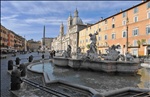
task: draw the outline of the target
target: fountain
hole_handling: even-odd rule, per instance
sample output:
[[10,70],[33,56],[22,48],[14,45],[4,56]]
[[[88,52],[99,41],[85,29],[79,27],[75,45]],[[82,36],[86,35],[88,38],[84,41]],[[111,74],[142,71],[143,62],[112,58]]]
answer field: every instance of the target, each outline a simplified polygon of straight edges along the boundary
[[[29,97],[29,95],[40,96],[47,95],[43,97],[54,97],[50,95],[52,94],[50,93],[45,93],[41,92],[38,88],[46,90],[46,91],[53,90],[61,94],[68,95],[68,96],[60,96],[61,97],[66,97],[70,96],[71,97],[113,97],[110,95],[116,95],[124,92],[125,93],[130,94],[131,92],[135,94],[142,93],[141,91],[139,92],[133,91],[135,90],[129,91],[132,89],[124,90],[120,91],[120,88],[130,87],[135,88],[139,87],[143,88],[147,88],[146,90],[140,89],[136,89],[138,90],[142,90],[143,92],[147,92],[150,87],[148,84],[148,80],[144,81],[142,77],[148,78],[150,75],[148,72],[144,72],[145,73],[143,76],[143,70],[146,71],[143,69],[137,72],[140,74],[136,76],[127,75],[129,76],[115,75],[110,75],[106,73],[102,72],[101,73],[97,72],[82,70],[83,71],[75,70],[68,68],[64,68],[56,66],[49,60],[51,59],[45,59],[47,60],[41,59],[43,60],[34,61],[27,63],[27,76],[22,78],[23,82],[20,89],[16,91],[13,91],[13,93],[20,97]],[[28,83],[30,83],[34,86],[34,88]],[[117,90],[117,92],[111,90]],[[139,75],[141,75],[141,80]],[[109,91],[113,91],[111,92],[107,92]],[[143,95],[147,95],[149,94],[145,94]]]
[[[82,49],[78,48],[77,53],[77,59],[75,59],[71,58],[71,47],[69,44],[67,50],[64,52],[62,57],[54,57],[51,63],[51,59],[44,60],[44,55],[42,56],[42,60],[34,61],[28,63],[27,70],[27,76],[23,78],[22,79],[25,84],[23,85],[19,91],[17,91],[13,92],[21,97],[22,97],[26,94],[29,97],[29,94],[36,97],[36,95],[40,96],[51,97],[55,97],[51,95],[53,95],[61,97],[113,97],[117,96],[118,97],[123,97],[117,95],[122,95],[128,97],[132,94],[134,94],[132,96],[138,95],[143,93],[144,96],[149,96],[149,90],[150,86],[149,85],[145,85],[148,81],[144,81],[140,79],[140,74],[142,79],[144,73],[141,73],[143,69],[139,70],[138,69],[139,63],[134,62],[132,59],[133,57],[129,55],[127,56],[128,60],[124,61],[125,57],[117,52],[116,49],[118,46],[113,45],[107,49],[107,54],[108,55],[104,56],[101,54],[97,54],[96,45],[96,37],[97,33],[92,34],[94,35],[90,34],[90,35],[92,42],[90,45],[90,49],[88,50],[86,54],[81,54],[81,50]],[[130,75],[126,76],[118,75],[110,75],[104,72],[112,73],[120,72],[125,73],[137,74],[138,71],[139,75],[136,76],[132,76]],[[126,87],[133,87],[131,88],[116,90],[117,89],[124,88]],[[61,68],[64,67],[69,67],[77,69],[77,70],[72,69],[68,68]],[[46,94],[42,92],[39,89],[40,89],[49,93]],[[145,89],[139,89],[138,87],[147,88]],[[26,85],[28,84],[34,86],[34,88],[30,86]],[[95,71],[105,71],[103,72],[92,72]],[[149,73],[145,76],[149,76],[150,74]],[[88,69],[88,73],[87,70],[82,70],[84,69]],[[138,88],[136,89],[131,89],[133,88]],[[115,89],[116,91],[111,91]],[[29,91],[26,93],[27,89]],[[121,61],[118,60],[123,60]],[[78,69],[83,69],[81,70]]]
[[[48,60],[42,60],[39,62],[29,64],[27,69],[33,72],[42,74],[44,77],[44,82],[47,87],[54,89],[62,93],[66,93],[64,94],[69,95],[72,97],[77,97],[74,95],[83,95],[81,96],[77,96],[78,97],[94,97],[94,95],[105,95],[103,96],[97,96],[100,97],[113,97],[109,95],[116,95],[124,92],[125,93],[130,94],[131,92],[134,94],[142,93],[145,91],[147,92],[150,87],[148,85],[141,88],[147,88],[146,90],[138,89],[129,89],[131,88],[120,90],[120,88],[130,87],[135,88],[143,86],[143,84],[147,84],[148,80],[141,83],[139,83],[140,81],[140,76],[143,77],[147,78],[150,74],[144,75],[142,75],[144,74],[140,71],[145,69],[141,69],[138,73],[140,75],[135,76],[127,75],[129,76],[115,75],[110,75],[106,73],[100,72],[102,73],[96,72],[83,70],[78,71],[68,68],[64,68],[56,66]],[[114,90],[114,89],[119,89],[116,93]],[[143,72],[146,73],[148,72]],[[77,92],[80,91],[82,92]]]
[[[139,62],[135,62],[133,57],[130,53],[126,53],[126,56],[119,54],[121,53],[116,50],[118,47],[119,49],[119,45],[115,46],[116,45],[113,45],[107,49],[106,50],[107,54],[105,56],[100,53],[100,54],[97,53],[96,44],[96,35],[98,35],[97,31],[96,33],[92,34],[89,34],[91,41],[92,41],[90,45],[90,49],[89,50],[88,49],[86,54],[81,54],[81,51],[79,47],[78,46],[77,54],[77,58],[75,59],[71,58],[70,54],[71,48],[72,47],[68,46],[67,51],[65,51],[62,57],[57,57],[57,56],[53,58],[53,64],[59,66],[66,67],[70,67],[76,69],[89,69],[95,71],[103,71],[109,73],[127,73],[135,75],[137,72],[139,68],[140,63]],[[126,58],[126,62],[125,60]]]

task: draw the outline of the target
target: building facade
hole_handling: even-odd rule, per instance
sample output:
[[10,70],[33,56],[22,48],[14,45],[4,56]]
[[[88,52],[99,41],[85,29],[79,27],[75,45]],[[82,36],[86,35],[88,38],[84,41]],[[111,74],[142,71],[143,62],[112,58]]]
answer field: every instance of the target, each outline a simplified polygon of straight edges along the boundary
[[113,45],[118,45],[122,46],[118,50],[121,54],[125,54],[127,51],[137,56],[141,55],[145,55],[150,54],[150,1],[146,0],[148,1],[143,1],[143,2],[137,5],[120,12],[109,17],[104,19],[102,19],[93,25],[87,28],[80,31],[79,34],[79,47],[81,47],[82,51],[82,52],[86,52],[88,49],[88,47],[87,47],[90,43],[90,39],[89,34],[92,33],[98,32],[97,39],[97,47],[98,51],[101,51],[101,53],[106,53],[106,51],[105,49],[109,46]]
[[8,29],[7,29],[3,26],[1,24],[1,28],[0,35],[1,33],[0,40],[0,47],[3,48],[7,48],[8,46],[8,31],[9,33]]
[[68,45],[70,45],[72,48],[72,53],[75,53],[77,49],[79,41],[79,31],[87,27],[87,25],[83,24],[83,23],[79,16],[78,15],[78,10],[76,9],[74,13],[74,15],[72,18],[71,13],[69,17],[68,16],[67,25],[67,30],[65,35],[64,31],[64,27],[63,22],[60,26],[60,32],[58,36],[59,37],[54,38],[52,44],[52,49],[57,50],[66,50]]
[[13,49],[20,51],[18,50],[23,50],[25,47],[25,38],[24,38],[21,36],[20,36],[12,31],[8,29],[1,25],[1,28],[0,35],[1,33],[0,38],[0,48],[3,49],[1,48],[8,49],[12,50],[10,49],[15,50]]
[[[45,48],[46,50],[51,50],[52,49],[52,41],[53,41],[53,38],[48,38],[48,37],[46,37],[43,39],[42,37],[42,44],[41,44],[41,47],[43,47],[43,40],[45,41]],[[44,39],[45,39],[45,40]]]
[[30,40],[28,40],[27,43],[27,51],[38,51],[41,47],[41,42],[39,41],[35,41],[32,39]]

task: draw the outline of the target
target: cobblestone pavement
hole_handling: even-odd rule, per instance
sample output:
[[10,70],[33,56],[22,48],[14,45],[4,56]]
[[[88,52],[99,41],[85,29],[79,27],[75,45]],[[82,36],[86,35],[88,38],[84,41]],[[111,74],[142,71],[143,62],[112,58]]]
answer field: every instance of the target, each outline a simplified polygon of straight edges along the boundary
[[[33,58],[33,60],[36,59],[41,59],[41,55],[43,54],[39,54],[35,52],[34,53],[24,54],[16,54],[18,55],[15,57],[13,57],[9,54],[6,59],[0,59],[1,61],[1,65],[0,63],[1,69],[1,97],[17,97],[14,95],[9,91],[10,87],[10,74],[7,72],[8,68],[8,60],[15,60],[16,58],[17,57],[21,58],[19,59],[24,58],[20,63],[28,62],[29,61],[25,58],[28,58],[30,55],[37,56]],[[15,61],[12,63],[15,64]],[[45,54],[45,55],[49,55],[47,54],[49,53]],[[44,56],[47,57],[49,56]]]

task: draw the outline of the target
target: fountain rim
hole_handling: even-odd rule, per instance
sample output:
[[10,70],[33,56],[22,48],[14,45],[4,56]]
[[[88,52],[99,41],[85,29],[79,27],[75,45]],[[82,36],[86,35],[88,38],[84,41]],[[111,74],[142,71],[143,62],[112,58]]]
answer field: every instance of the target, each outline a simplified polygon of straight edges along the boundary
[[[38,60],[38,61],[30,63],[29,64],[27,67],[28,70],[32,72],[39,73],[41,74],[45,72],[38,71],[31,69],[32,66],[37,65],[40,63],[43,63],[39,61],[42,61],[40,60]],[[43,60],[43,61],[47,63],[51,61],[49,60]]]
[[[47,74],[46,72],[42,72],[33,70],[30,68],[34,65],[38,65],[37,64],[42,62],[38,62],[41,60],[39,60],[38,61],[31,63],[30,62],[28,66],[27,67],[27,68],[29,71],[41,74],[43,74],[45,84],[51,84],[56,83],[60,83],[70,86],[77,88],[83,89],[90,92],[94,95],[99,94],[99,95],[101,94],[94,89],[90,87],[85,86],[72,83],[67,81],[61,80],[57,79],[59,80],[50,80],[50,79]],[[46,61],[46,63],[50,61],[51,60],[44,60],[45,63]]]

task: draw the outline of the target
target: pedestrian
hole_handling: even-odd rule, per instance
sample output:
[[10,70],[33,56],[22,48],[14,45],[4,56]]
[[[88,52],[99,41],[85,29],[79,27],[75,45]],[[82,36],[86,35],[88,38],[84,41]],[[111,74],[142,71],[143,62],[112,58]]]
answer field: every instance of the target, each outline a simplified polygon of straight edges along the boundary
[[54,49],[53,52],[53,56],[55,56],[56,51]]
[[53,51],[50,51],[51,58],[53,58]]

